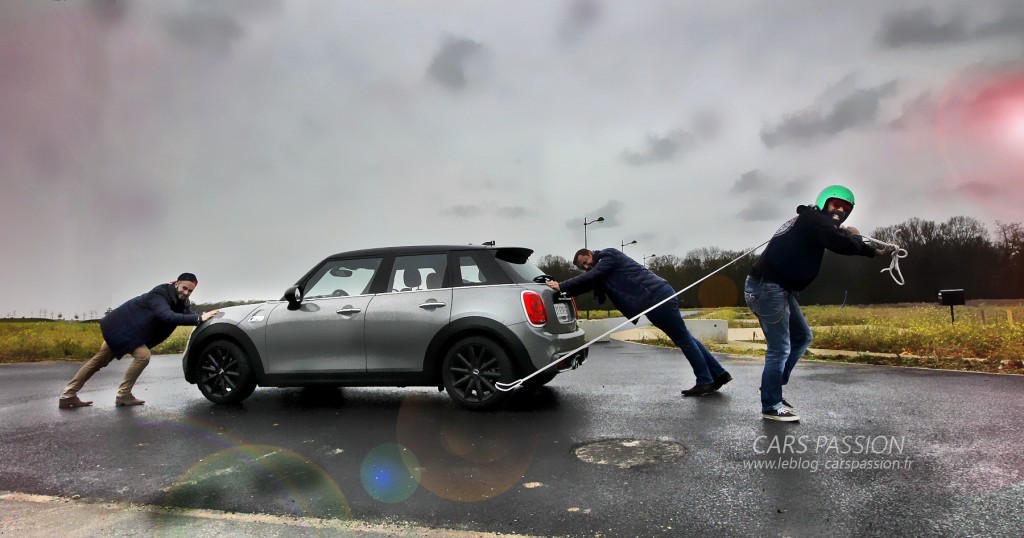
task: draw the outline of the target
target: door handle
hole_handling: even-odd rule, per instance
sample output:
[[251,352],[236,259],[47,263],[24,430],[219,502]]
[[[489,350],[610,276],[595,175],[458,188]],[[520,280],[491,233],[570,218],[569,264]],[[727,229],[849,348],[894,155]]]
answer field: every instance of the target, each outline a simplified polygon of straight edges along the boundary
[[420,308],[424,308],[441,307],[446,306],[446,303],[440,302],[426,302],[419,305]]
[[361,309],[357,308],[344,308],[336,311],[337,314],[347,315],[348,314],[353,314],[361,312]]

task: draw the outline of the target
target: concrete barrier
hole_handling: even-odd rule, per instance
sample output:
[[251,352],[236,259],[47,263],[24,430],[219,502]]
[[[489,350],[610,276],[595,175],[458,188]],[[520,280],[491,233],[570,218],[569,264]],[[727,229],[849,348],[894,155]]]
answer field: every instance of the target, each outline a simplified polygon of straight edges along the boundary
[[[727,320],[705,319],[686,319],[685,324],[693,336],[704,342],[728,343],[728,324]],[[616,339],[625,340],[635,340],[667,338],[661,330],[651,326],[636,328],[623,327],[623,331],[612,334]]]
[[[579,326],[584,330],[586,342],[590,342],[599,336],[627,320],[628,319],[624,317],[596,320],[587,320],[583,319],[578,321]],[[610,341],[610,336],[606,336],[597,341],[602,342]],[[628,324],[621,329],[626,330],[634,328],[633,324]]]

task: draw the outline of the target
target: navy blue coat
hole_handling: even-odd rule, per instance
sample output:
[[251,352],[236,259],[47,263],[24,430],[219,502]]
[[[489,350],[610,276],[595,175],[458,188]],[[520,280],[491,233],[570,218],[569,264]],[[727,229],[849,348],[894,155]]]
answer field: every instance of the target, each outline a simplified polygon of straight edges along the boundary
[[560,291],[571,297],[593,290],[597,295],[600,303],[607,296],[617,308],[628,318],[633,317],[675,293],[674,289],[666,281],[618,250],[611,248],[593,251],[594,264],[590,271],[560,283],[559,287]]
[[151,349],[167,339],[178,325],[199,325],[200,316],[192,312],[189,300],[179,301],[173,284],[162,284],[155,287],[149,292],[131,299],[104,316],[100,323],[101,332],[105,341],[111,349],[114,357],[119,358],[144,345]]

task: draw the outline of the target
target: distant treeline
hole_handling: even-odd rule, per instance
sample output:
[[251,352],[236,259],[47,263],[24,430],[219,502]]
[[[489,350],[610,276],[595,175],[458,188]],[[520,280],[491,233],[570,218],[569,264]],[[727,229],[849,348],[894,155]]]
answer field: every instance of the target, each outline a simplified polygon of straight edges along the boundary
[[[979,221],[970,217],[958,216],[941,223],[913,218],[901,224],[877,228],[867,235],[897,244],[910,253],[899,265],[906,283],[901,287],[880,270],[890,265],[890,256],[870,258],[837,255],[827,251],[818,280],[798,295],[802,304],[872,304],[914,302],[936,302],[938,290],[963,288],[967,298],[1003,299],[1024,298],[1024,227],[1019,223],[996,222],[994,235]],[[731,251],[713,247],[705,247],[690,251],[682,258],[672,255],[658,256],[647,261],[648,268],[666,280],[678,291],[724,265],[747,250]],[[734,264],[680,296],[680,305],[685,308],[703,307],[744,306],[743,283],[760,250]],[[580,274],[570,261],[560,256],[546,255],[537,260],[538,266],[558,281]],[[576,299],[579,309],[613,308],[610,304],[598,305],[590,293]]]

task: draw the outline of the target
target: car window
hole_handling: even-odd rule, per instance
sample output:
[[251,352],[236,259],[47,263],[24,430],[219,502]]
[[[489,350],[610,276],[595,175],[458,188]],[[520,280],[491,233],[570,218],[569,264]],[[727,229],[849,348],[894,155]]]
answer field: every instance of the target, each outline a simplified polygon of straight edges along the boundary
[[485,276],[474,257],[470,255],[460,255],[458,259],[458,263],[460,274],[460,279],[461,285],[480,285],[487,284],[488,280]]
[[381,258],[371,258],[367,259],[345,260],[330,261],[320,268],[310,280],[304,295],[305,299],[362,295],[368,293],[370,285],[381,263]]
[[544,274],[538,267],[523,257],[503,256],[496,256],[496,261],[515,282],[522,283],[532,282],[534,278]]
[[417,291],[442,288],[444,281],[444,276],[447,269],[447,254],[434,254],[396,257],[393,269],[389,279],[388,290],[395,292]]

